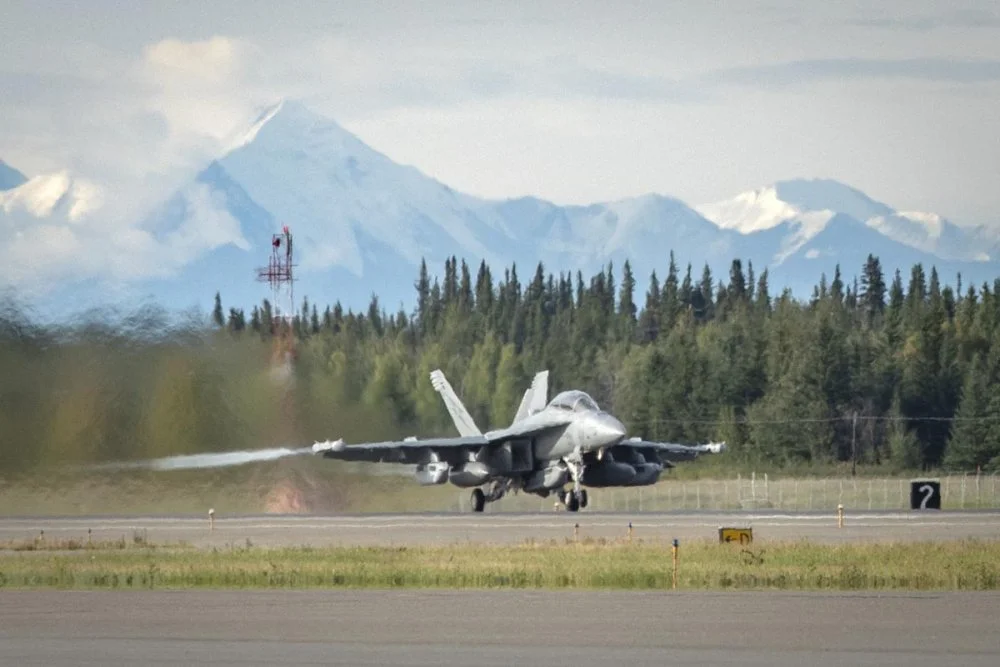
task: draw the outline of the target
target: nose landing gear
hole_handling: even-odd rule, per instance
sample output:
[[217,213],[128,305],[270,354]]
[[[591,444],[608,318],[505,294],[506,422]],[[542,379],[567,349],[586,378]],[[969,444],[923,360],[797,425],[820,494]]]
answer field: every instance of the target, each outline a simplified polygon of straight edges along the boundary
[[584,488],[577,491],[573,490],[569,491],[562,490],[558,492],[558,498],[564,505],[568,511],[575,512],[587,506],[588,502],[587,492]]

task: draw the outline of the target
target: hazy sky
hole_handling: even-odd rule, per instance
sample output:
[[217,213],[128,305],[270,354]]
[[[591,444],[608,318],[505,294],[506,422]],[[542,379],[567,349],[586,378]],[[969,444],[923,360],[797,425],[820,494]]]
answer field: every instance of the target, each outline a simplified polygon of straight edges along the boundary
[[111,188],[110,206],[137,211],[162,196],[223,148],[226,138],[250,120],[258,106],[291,96],[330,116],[396,161],[411,164],[461,191],[493,197],[533,194],[566,204],[606,200],[655,191],[699,205],[784,178],[821,176],[842,180],[901,210],[937,211],[961,223],[1000,221],[1000,9],[997,2],[707,2],[412,2],[198,1],[152,2],[1,0],[0,22],[0,158],[30,174],[67,168]]

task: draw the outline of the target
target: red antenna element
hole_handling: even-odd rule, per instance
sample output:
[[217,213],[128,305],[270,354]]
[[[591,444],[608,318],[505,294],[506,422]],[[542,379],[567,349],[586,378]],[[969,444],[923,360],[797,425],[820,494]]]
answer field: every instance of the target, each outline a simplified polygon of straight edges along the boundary
[[[267,282],[272,290],[274,314],[275,319],[284,318],[290,325],[295,311],[293,292],[293,269],[294,265],[292,236],[287,225],[282,227],[282,233],[272,235],[272,250],[267,267],[257,268],[257,280],[261,282]],[[283,307],[288,309],[282,313]]]

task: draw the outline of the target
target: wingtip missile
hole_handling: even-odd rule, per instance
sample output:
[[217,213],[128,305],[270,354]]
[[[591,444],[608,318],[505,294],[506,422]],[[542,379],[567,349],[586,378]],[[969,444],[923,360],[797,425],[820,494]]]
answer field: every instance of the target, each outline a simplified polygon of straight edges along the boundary
[[330,441],[316,442],[312,447],[312,451],[317,454],[329,451],[340,451],[344,449],[345,445],[343,438],[340,438],[334,441]]

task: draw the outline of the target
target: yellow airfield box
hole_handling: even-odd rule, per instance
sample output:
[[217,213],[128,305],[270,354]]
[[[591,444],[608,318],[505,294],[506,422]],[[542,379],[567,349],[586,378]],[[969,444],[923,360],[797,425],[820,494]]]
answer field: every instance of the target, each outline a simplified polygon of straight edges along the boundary
[[748,527],[743,528],[729,527],[719,527],[719,539],[720,543],[732,543],[744,545],[752,543],[753,539],[752,528]]

